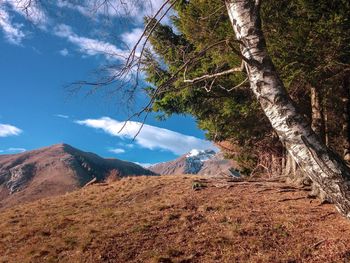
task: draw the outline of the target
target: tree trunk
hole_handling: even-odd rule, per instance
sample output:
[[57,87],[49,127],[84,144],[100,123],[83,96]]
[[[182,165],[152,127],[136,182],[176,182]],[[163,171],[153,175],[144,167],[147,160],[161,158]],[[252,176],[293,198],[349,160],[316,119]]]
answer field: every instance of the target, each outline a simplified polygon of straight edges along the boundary
[[343,81],[343,88],[344,94],[342,98],[343,106],[343,115],[342,113],[343,119],[342,131],[343,143],[343,157],[346,162],[350,163],[350,122],[350,115],[349,117],[350,111],[350,98],[349,100],[350,94],[350,81],[348,77],[345,77]]
[[260,0],[226,0],[227,10],[237,38],[241,43],[241,53],[244,57],[247,72],[252,90],[260,103],[262,108],[278,135],[280,139],[294,159],[315,184],[326,194],[344,216],[350,218],[350,193],[349,189],[350,177],[350,171],[343,161],[334,154],[321,142],[316,134],[312,131],[311,127],[297,111],[290,98],[276,70],[270,57],[267,52],[266,44],[262,30],[260,15]]
[[322,141],[325,142],[325,125],[324,121],[323,108],[322,106],[320,93],[319,89],[316,88],[312,86],[310,87],[311,107],[312,112],[311,117],[312,121],[311,123],[311,127],[315,133],[319,136]]
[[[322,104],[321,99],[320,89],[313,86],[310,86],[310,93],[311,115],[311,127],[313,131],[314,131],[321,141],[325,143],[326,142],[325,131],[325,121],[324,117]],[[311,196],[319,197],[321,200],[321,202],[329,201],[328,199],[318,187],[316,184],[312,183],[311,185],[312,189]],[[305,180],[305,176],[306,175],[302,176]]]
[[324,105],[323,112],[324,112],[324,116],[325,132],[325,143],[328,148],[329,144],[329,121],[328,116],[327,101],[326,101]]

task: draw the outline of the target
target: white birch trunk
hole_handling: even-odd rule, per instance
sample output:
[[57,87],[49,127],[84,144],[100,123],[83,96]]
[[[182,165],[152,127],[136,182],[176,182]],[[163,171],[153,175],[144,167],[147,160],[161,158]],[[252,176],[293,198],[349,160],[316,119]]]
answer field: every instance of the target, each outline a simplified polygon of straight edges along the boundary
[[267,52],[265,40],[262,31],[259,11],[260,7],[260,0],[226,0],[227,10],[237,38],[242,42],[241,49],[242,55],[246,57],[250,62],[245,64],[251,87],[266,115],[279,136],[280,139],[294,159],[315,184],[321,189],[336,206],[343,215],[350,218],[350,194],[349,187],[350,171],[346,166],[342,160],[335,155],[323,144],[312,130],[310,124],[305,121],[301,114],[298,113],[289,96]]
[[325,131],[324,118],[323,109],[321,101],[321,96],[320,91],[316,88],[312,86],[310,88],[311,109],[312,110],[311,117],[312,121],[311,122],[311,127],[315,133],[319,136],[323,143],[325,140]]
[[343,147],[343,157],[345,161],[349,164],[350,162],[350,115],[349,117],[350,111],[350,98],[349,100],[350,94],[350,79],[349,77],[345,77],[342,84],[343,88],[343,93],[344,93],[342,97],[343,106],[343,110],[342,117],[343,117],[342,124]]

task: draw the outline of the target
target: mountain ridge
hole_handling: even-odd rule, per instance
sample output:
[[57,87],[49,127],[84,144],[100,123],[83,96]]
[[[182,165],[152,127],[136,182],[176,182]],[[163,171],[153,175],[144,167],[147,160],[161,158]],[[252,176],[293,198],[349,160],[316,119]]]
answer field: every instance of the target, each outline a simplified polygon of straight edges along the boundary
[[232,160],[228,160],[224,158],[224,154],[221,152],[216,152],[212,150],[201,150],[193,149],[193,150],[185,154],[174,160],[166,162],[159,163],[148,167],[148,169],[158,174],[164,175],[179,174],[192,174],[210,176],[239,176],[238,167],[237,163]]
[[30,201],[53,195],[63,194],[80,188],[96,177],[97,183],[106,180],[111,176],[116,177],[121,177],[133,175],[154,175],[156,174],[136,164],[122,160],[109,158],[103,158],[92,152],[85,152],[64,143],[54,145],[33,150],[18,154],[4,155],[0,155],[0,207],[12,205],[26,201]]

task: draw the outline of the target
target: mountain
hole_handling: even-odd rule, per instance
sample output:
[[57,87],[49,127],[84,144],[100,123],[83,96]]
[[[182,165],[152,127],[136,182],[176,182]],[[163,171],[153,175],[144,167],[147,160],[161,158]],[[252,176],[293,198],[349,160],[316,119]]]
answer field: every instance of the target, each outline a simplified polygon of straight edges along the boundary
[[154,175],[154,173],[136,164],[116,159],[106,159],[92,153],[84,152],[66,144],[58,144],[52,146],[13,155],[0,155],[0,207],[5,206],[10,206],[22,202],[35,200],[43,197],[57,195],[72,191],[81,187],[94,178],[98,181],[103,181],[109,178],[110,176],[119,177],[131,175]]
[[238,165],[234,163],[234,161],[225,159],[222,152],[217,153],[212,150],[194,150],[172,161],[161,163],[148,167],[148,169],[158,174],[166,175],[175,174],[194,174],[210,176],[239,176],[239,173],[237,169]]

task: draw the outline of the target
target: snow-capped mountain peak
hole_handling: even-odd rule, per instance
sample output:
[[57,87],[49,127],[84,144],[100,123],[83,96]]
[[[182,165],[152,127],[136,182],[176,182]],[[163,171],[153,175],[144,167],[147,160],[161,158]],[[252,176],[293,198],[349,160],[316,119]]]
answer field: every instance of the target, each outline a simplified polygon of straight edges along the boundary
[[189,174],[197,174],[198,172],[202,167],[204,163],[204,162],[209,160],[215,156],[216,152],[212,150],[201,150],[193,149],[186,155],[185,172]]
[[172,161],[160,163],[149,168],[152,171],[156,173],[165,175],[188,174],[194,174],[210,176],[240,176],[232,173],[238,166],[233,160],[226,160],[222,152],[217,153],[211,149],[203,150],[194,149],[189,152]]
[[196,157],[201,159],[204,158],[210,158],[217,153],[213,150],[203,150],[193,149],[188,153],[186,154],[186,158],[192,157]]

